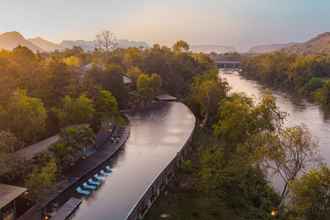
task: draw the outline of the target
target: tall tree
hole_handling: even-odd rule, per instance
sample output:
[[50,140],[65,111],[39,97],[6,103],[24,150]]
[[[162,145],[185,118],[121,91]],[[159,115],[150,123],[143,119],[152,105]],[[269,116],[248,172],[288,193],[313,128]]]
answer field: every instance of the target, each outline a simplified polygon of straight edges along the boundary
[[28,96],[24,90],[17,90],[11,97],[7,106],[7,123],[8,127],[16,136],[20,138],[25,142],[30,143],[37,140],[39,138],[45,133],[46,125],[47,113],[42,101],[40,99]]
[[329,219],[330,211],[330,169],[323,165],[320,169],[316,170],[315,169],[311,170],[306,174],[300,178],[294,181],[290,185],[290,202],[288,203],[290,210],[290,215],[294,219],[317,220],[325,220]]
[[190,49],[190,48],[188,43],[182,40],[178,41],[173,45],[173,50],[177,52],[187,51],[186,52]]
[[195,111],[200,117],[202,122],[201,121],[201,126],[203,127],[210,124],[213,124],[214,120],[215,120],[219,104],[227,95],[229,88],[226,82],[224,82],[217,78],[217,74],[211,73],[195,77],[191,87],[191,101],[193,106],[196,106]]
[[151,101],[158,93],[160,89],[161,85],[161,79],[159,75],[155,74],[150,75],[150,76],[146,74],[141,74],[143,75],[140,75],[137,81],[137,90],[141,97],[142,97],[143,101]]
[[266,168],[272,170],[276,174],[280,176],[284,183],[284,186],[281,195],[282,203],[289,193],[288,188],[289,184],[293,181],[300,175],[308,169],[315,165],[318,161],[318,146],[313,142],[312,137],[310,133],[307,128],[300,126],[295,127],[287,128],[281,131],[277,134],[271,139],[267,140],[268,144],[266,151]]
[[65,127],[67,126],[91,122],[94,116],[95,110],[93,102],[91,99],[84,95],[82,95],[77,98],[73,98],[69,96],[65,96],[62,100],[62,107],[60,108],[54,108],[53,110],[55,113],[59,121],[59,123],[61,127]]
[[97,95],[95,103],[96,107],[96,116],[99,124],[103,121],[107,121],[116,122],[119,117],[119,110],[117,101],[115,97],[109,91],[105,90],[99,90],[98,93],[98,97]]
[[55,183],[57,177],[58,171],[57,166],[55,160],[51,159],[51,160],[39,168],[40,167],[36,167],[30,175],[26,178],[25,183],[30,192],[30,197],[35,200],[43,198],[45,195]]
[[112,51],[113,50],[117,47],[117,40],[115,36],[111,31],[107,30],[100,33],[96,36],[97,48],[103,51],[108,52]]

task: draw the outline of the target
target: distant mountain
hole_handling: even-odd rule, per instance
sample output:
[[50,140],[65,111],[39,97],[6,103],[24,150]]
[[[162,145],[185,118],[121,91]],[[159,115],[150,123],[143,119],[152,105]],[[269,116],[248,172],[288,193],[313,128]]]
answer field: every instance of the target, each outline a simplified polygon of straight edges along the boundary
[[[57,50],[63,50],[67,48],[71,48],[75,46],[78,46],[82,48],[87,51],[93,51],[96,46],[96,41],[87,41],[81,40],[71,41],[67,40],[63,41],[59,44],[54,43],[42,38],[38,37],[30,39],[25,39],[21,33],[17,32],[7,32],[0,35],[0,49],[12,50],[13,49],[20,45],[25,46],[35,52],[39,51],[40,52],[49,52]],[[138,41],[131,41],[123,39],[118,41],[118,48],[141,47],[147,48],[150,46],[146,42]]]
[[0,35],[0,49],[11,50],[19,46],[24,46],[35,52],[40,51],[38,52],[43,52],[43,49],[37,46],[28,40],[23,37],[19,32],[7,32]]
[[[75,46],[78,46],[82,48],[87,51],[93,51],[95,48],[97,44],[96,41],[92,41],[78,40],[73,41],[65,40],[60,44],[61,47],[66,48],[71,48]],[[138,48],[142,47],[144,48],[148,48],[149,46],[146,42],[138,41],[132,41],[121,39],[123,40],[118,40],[118,48],[125,48],[134,47]]]
[[123,49],[133,47],[139,48],[143,47],[144,48],[148,48],[149,46],[149,44],[145,42],[141,41],[130,41],[125,39],[122,39],[118,40],[118,47],[121,48],[125,48]]
[[60,50],[64,49],[61,45],[54,43],[39,37],[37,37],[35,38],[29,39],[30,42],[47,52],[55,51],[56,50]]
[[61,42],[60,45],[62,48],[66,48],[70,49],[76,46],[80,47],[86,51],[93,51],[95,49],[96,43],[95,41],[76,40],[65,40]]
[[191,48],[192,51],[195,52],[210,53],[214,52],[215,53],[228,53],[235,52],[236,50],[235,48],[230,46],[216,45],[192,45]]
[[295,45],[295,43],[288,43],[286,44],[277,44],[263,45],[259,45],[251,48],[248,52],[249,53],[256,54],[269,53],[282,50],[282,49]]
[[330,32],[326,32],[317,36],[306,42],[302,43],[297,43],[282,50],[289,53],[304,54],[302,55],[315,54],[330,54]]

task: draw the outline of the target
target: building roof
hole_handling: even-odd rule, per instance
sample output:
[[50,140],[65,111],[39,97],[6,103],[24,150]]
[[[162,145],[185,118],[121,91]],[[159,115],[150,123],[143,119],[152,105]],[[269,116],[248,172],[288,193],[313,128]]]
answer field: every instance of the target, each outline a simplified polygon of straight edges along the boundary
[[133,80],[129,77],[126,75],[122,74],[124,84],[129,84],[133,83]]
[[58,141],[60,137],[58,136],[60,135],[55,135],[39,142],[24,148],[16,152],[15,155],[16,156],[25,160],[30,160],[34,158],[35,156],[48,150],[50,146]]
[[161,94],[163,95],[158,95],[156,98],[156,100],[161,101],[176,101],[177,99],[177,98],[168,94]]
[[28,190],[25,188],[18,187],[4,184],[0,184],[0,209],[1,209],[21,195],[25,192]]

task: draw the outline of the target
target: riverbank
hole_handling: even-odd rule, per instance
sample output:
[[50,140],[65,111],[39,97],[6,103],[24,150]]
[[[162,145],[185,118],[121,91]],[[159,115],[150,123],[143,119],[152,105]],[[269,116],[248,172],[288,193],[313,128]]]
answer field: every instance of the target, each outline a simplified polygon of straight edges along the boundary
[[69,172],[65,173],[63,179],[65,179],[56,185],[55,190],[49,194],[45,200],[39,202],[29,210],[25,214],[18,219],[20,220],[24,220],[41,219],[44,213],[43,212],[47,210],[48,207],[55,203],[59,205],[64,202],[66,198],[61,197],[62,195],[66,195],[68,191],[72,191],[77,184],[96,170],[103,164],[117,153],[127,140],[130,133],[130,129],[129,125],[122,128],[119,141],[116,143],[114,143],[109,140],[99,150],[89,157],[84,160],[82,160],[77,163],[71,168]]
[[330,89],[329,70],[329,56],[325,55],[313,55],[307,56],[277,52],[279,53],[263,54],[256,56],[245,57],[242,67],[242,74],[246,77],[248,77],[268,86],[284,89],[290,91],[290,93],[301,94],[314,102],[322,105],[328,108],[330,104],[329,93]]

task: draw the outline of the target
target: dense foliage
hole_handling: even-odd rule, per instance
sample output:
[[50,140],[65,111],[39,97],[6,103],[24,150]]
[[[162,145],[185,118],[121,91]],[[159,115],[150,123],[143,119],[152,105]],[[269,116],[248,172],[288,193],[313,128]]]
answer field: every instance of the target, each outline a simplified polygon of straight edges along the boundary
[[68,127],[62,130],[60,134],[60,140],[55,144],[50,149],[54,156],[56,162],[59,169],[63,170],[67,168],[72,165],[85,154],[88,147],[92,147],[95,141],[95,135],[92,129],[87,125],[79,125],[75,126]]
[[317,170],[314,169],[310,171],[298,180],[292,183],[290,186],[292,192],[292,196],[291,211],[289,217],[298,219],[315,220],[313,219],[321,220],[325,220],[329,218],[330,210],[330,196],[329,192],[330,186],[330,171],[328,167],[322,167]]
[[248,77],[255,79],[272,86],[279,88],[289,89],[290,90],[308,96],[326,106],[330,104],[329,80],[330,68],[330,57],[326,55],[307,55],[307,56],[283,53],[281,52],[275,52],[277,53],[266,54],[250,57],[246,57],[242,62],[242,74]]

